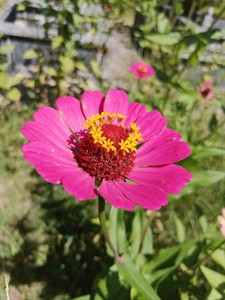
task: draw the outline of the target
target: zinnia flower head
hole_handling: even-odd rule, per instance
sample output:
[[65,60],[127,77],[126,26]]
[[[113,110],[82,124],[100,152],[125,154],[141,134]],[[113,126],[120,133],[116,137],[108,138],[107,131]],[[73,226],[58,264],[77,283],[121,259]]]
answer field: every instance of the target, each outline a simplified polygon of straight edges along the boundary
[[135,75],[137,79],[144,79],[148,77],[153,77],[155,76],[155,72],[152,66],[143,62],[138,61],[131,64],[130,68],[130,72],[134,74]]
[[220,217],[219,215],[218,218],[218,222],[220,226],[220,229],[221,233],[224,237],[225,239],[225,208],[222,208],[221,213]]
[[44,106],[34,113],[34,121],[29,121],[24,124],[22,131],[23,134],[30,142],[23,146],[24,158],[30,163],[35,166],[38,173],[47,181],[54,184],[61,184],[68,193],[73,195],[80,201],[94,198],[99,194],[107,201],[117,208],[132,210],[138,205],[151,210],[157,210],[168,203],[167,194],[178,194],[185,184],[190,181],[191,174],[180,166],[174,164],[190,155],[191,152],[187,143],[181,140],[181,135],[175,131],[168,128],[166,119],[157,111],[146,112],[146,106],[136,103],[129,103],[127,94],[121,90],[111,89],[106,96],[97,91],[86,91],[82,96],[81,101],[69,96],[59,98],[56,103],[57,110],[48,106]]
[[212,100],[215,96],[215,95],[212,89],[212,84],[211,80],[207,80],[202,84],[198,85],[198,87],[197,88],[203,98],[207,100]]

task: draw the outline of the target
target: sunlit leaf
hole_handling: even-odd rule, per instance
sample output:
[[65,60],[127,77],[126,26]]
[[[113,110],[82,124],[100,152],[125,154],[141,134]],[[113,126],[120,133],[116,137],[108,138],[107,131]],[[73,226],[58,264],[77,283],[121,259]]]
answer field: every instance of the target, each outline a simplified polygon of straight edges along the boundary
[[224,38],[225,34],[225,29],[220,29],[222,30],[219,30],[212,34],[211,38],[216,40],[220,40],[220,39]]
[[24,59],[32,59],[37,57],[38,56],[37,51],[34,50],[34,49],[30,49],[26,51],[23,56]]
[[159,33],[161,34],[165,34],[169,32],[172,28],[171,24],[168,18],[162,13],[160,13],[159,15],[158,13],[157,20],[157,28]]
[[217,148],[196,148],[194,150],[193,149],[192,158],[196,159],[201,158],[215,156],[225,156],[225,149]]
[[0,45],[0,54],[8,54],[13,52],[15,48],[15,45],[13,44],[2,44],[4,45]]
[[90,300],[90,297],[92,296],[88,295],[83,295],[85,296],[81,296],[74,298],[70,299],[72,300]]
[[77,68],[82,71],[86,72],[88,70],[87,67],[84,62],[80,61],[76,61],[78,62],[74,62],[76,63],[74,64],[76,68]]
[[52,49],[56,49],[56,48],[60,47],[63,42],[63,37],[59,35],[59,36],[54,37],[51,42],[51,45]]
[[118,270],[123,276],[125,280],[131,287],[135,287],[139,293],[140,293],[144,296],[146,300],[160,300],[159,296],[156,293],[152,287],[146,280],[143,276],[142,274],[137,268],[135,264],[129,255],[123,255],[119,261],[117,261]]
[[0,72],[0,88],[5,89],[9,89],[10,87],[10,78],[8,74],[4,72]]
[[156,44],[161,45],[174,45],[178,43],[181,39],[181,34],[177,32],[170,32],[172,33],[164,34],[157,34],[147,35],[146,38],[147,41],[150,41]]
[[211,286],[213,288],[217,289],[217,291],[220,287],[223,293],[224,292],[225,294],[225,275],[215,271],[203,265],[199,267],[201,270],[208,282]]
[[207,186],[211,184],[213,184],[224,179],[225,179],[225,172],[220,171],[208,170],[207,171],[203,170],[205,171],[193,172],[192,173],[193,177],[191,181],[190,185],[195,186]]
[[176,227],[177,237],[178,240],[181,244],[184,240],[185,241],[186,238],[185,227],[183,223],[178,217],[178,216],[175,215],[174,218],[175,223]]
[[130,293],[130,300],[145,300],[145,297],[138,292],[136,288],[132,287]]
[[225,250],[223,249],[216,249],[211,255],[212,259],[218,264],[225,269]]
[[21,93],[17,88],[13,87],[6,95],[7,98],[12,101],[15,102],[19,101],[21,97]]
[[210,293],[209,294],[207,298],[207,300],[223,300],[223,297],[216,289],[212,288]]
[[71,73],[74,69],[74,62],[72,58],[65,56],[60,56],[59,59],[59,61],[61,64],[62,71],[66,73]]

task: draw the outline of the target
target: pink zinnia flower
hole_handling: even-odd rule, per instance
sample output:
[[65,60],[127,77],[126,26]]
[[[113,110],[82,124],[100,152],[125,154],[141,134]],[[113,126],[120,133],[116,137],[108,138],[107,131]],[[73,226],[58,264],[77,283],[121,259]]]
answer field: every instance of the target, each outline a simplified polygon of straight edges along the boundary
[[185,184],[190,181],[191,174],[180,166],[173,164],[189,156],[191,152],[187,143],[182,141],[179,133],[166,127],[167,123],[166,119],[157,111],[146,112],[146,107],[137,103],[129,104],[127,95],[124,91],[111,89],[106,96],[97,91],[86,91],[82,96],[81,101],[69,96],[59,98],[56,103],[57,110],[50,107],[44,106],[34,113],[34,121],[26,122],[22,130],[23,134],[30,142],[23,146],[24,158],[30,163],[35,166],[38,173],[47,181],[54,184],[62,184],[66,191],[80,201],[93,198],[99,194],[107,201],[117,208],[132,210],[138,205],[151,210],[157,210],[168,203],[167,194],[178,194]]
[[225,208],[222,208],[221,213],[220,217],[219,215],[218,218],[218,222],[220,226],[220,229],[221,233],[224,237],[225,239]]
[[130,67],[130,72],[134,74],[135,75],[137,79],[144,79],[148,77],[153,77],[155,76],[155,72],[152,66],[143,62],[141,62],[137,61],[139,62],[134,62]]
[[215,95],[212,89],[212,84],[211,80],[207,80],[202,84],[198,85],[198,87],[197,88],[203,98],[207,100],[212,100],[215,96]]

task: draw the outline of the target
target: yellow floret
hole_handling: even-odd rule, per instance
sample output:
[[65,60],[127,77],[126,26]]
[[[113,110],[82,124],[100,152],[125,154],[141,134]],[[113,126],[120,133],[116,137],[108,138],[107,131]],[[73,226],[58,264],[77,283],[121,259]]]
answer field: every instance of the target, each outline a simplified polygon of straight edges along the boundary
[[[114,146],[114,142],[109,139],[103,136],[102,125],[107,124],[117,123],[118,126],[122,126],[126,128],[125,126],[121,125],[121,123],[126,116],[122,115],[123,114],[116,113],[102,112],[101,114],[97,114],[87,119],[84,125],[92,136],[94,140],[94,143],[98,143],[108,151],[106,152],[113,151],[115,155],[117,150],[118,149]],[[118,144],[121,150],[125,153],[133,152],[137,151],[136,147],[140,141],[144,141],[143,140],[139,131],[140,129],[135,123],[131,123],[130,126],[128,138],[125,140],[121,140]]]

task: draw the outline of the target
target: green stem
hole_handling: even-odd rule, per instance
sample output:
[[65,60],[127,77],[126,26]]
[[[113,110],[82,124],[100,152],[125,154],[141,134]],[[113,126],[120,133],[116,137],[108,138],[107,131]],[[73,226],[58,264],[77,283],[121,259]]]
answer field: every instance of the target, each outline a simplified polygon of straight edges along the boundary
[[118,260],[120,257],[117,250],[114,246],[109,236],[108,231],[106,225],[105,205],[105,200],[99,194],[98,199],[98,206],[99,218],[103,234],[105,238],[106,242],[111,250],[116,260]]

